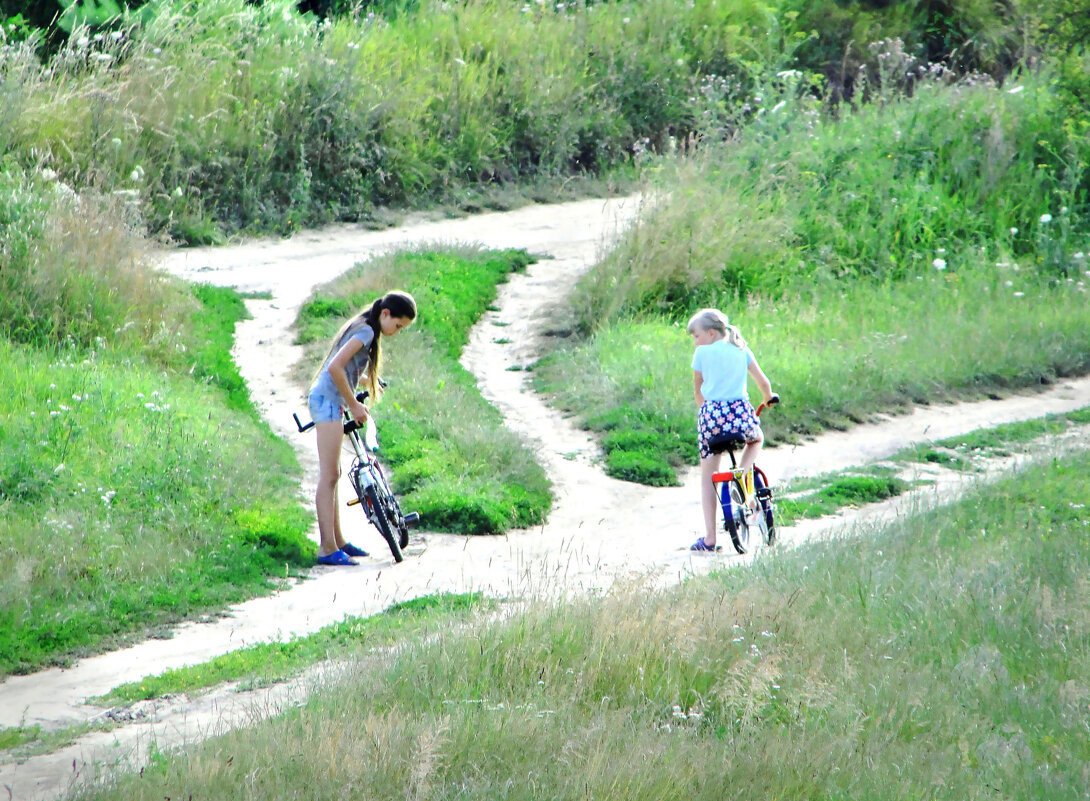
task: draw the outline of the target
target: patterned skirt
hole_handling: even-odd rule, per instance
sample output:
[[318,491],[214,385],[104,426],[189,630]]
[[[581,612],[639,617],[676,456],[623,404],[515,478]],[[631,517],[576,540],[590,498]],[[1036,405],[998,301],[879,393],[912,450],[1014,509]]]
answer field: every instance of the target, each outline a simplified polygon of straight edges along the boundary
[[761,440],[761,431],[757,415],[747,398],[728,401],[705,401],[700,410],[698,418],[698,442],[701,459],[712,455],[707,442],[713,437],[726,433],[741,434],[747,443]]

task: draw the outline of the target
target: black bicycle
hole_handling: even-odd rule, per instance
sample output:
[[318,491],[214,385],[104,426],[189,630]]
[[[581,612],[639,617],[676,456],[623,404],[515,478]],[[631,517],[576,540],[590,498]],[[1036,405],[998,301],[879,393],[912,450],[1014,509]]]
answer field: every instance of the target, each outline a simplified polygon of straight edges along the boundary
[[[723,512],[725,527],[737,552],[744,554],[761,545],[774,545],[776,536],[774,515],[775,511],[772,489],[764,472],[756,464],[748,471],[737,470],[734,449],[745,445],[744,437],[740,434],[726,436],[711,444],[713,452],[727,452],[731,461],[731,470],[713,473],[712,480],[717,490]],[[767,404],[762,403],[756,410],[758,418],[768,406],[779,403],[780,397],[774,394]]]
[[[375,453],[378,449],[377,429],[372,417],[368,416],[366,424],[362,427],[345,413],[344,430],[356,454],[348,475],[357,497],[346,504],[350,506],[362,505],[370,523],[377,529],[387,543],[396,563],[401,563],[404,558],[403,551],[409,544],[409,526],[417,524],[421,518],[417,512],[404,513],[391,489]],[[292,414],[300,433],[307,431],[315,425],[313,421],[302,424],[297,414]],[[356,396],[361,403],[366,401],[369,393],[363,392]]]

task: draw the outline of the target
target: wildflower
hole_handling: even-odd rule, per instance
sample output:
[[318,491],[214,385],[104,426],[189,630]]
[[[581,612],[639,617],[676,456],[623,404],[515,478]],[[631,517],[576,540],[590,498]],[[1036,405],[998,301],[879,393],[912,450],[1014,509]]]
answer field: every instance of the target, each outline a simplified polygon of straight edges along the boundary
[[1005,286],[1008,287],[1013,287],[1013,281],[1008,280],[1008,281],[1005,282]]
[[1014,293],[1013,294],[1014,297],[1024,297],[1024,292],[1019,291]]
[[1052,214],[1046,213],[1041,215],[1039,219],[1040,223],[1045,224],[1052,222]]
[[936,270],[941,271],[946,269],[947,263],[944,259],[940,258],[935,258],[932,263],[932,265]]
[[1017,227],[1011,227],[1009,230],[1011,235],[1017,235],[1017,234],[1019,230]]
[[630,23],[630,19],[629,17],[625,17],[622,19],[622,23],[624,24],[628,24]]
[[43,179],[50,182],[56,180],[57,174],[54,170],[47,168],[41,171],[41,175]]
[[144,171],[141,165],[137,165],[134,169],[130,174],[130,180],[134,182],[139,182],[143,180],[144,176]]

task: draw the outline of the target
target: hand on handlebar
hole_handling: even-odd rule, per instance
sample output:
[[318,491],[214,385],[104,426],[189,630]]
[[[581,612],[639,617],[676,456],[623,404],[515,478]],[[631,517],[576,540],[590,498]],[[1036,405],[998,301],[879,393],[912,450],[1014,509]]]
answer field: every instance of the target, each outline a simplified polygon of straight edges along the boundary
[[362,426],[369,417],[369,411],[365,405],[358,399],[354,399],[347,408],[348,413],[356,423]]

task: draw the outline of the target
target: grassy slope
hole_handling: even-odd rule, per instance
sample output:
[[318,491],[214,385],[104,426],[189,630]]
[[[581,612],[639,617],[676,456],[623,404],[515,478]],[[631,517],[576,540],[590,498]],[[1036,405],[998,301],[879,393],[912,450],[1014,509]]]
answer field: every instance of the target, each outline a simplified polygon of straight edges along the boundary
[[839,121],[820,121],[805,104],[792,104],[754,124],[736,144],[699,155],[671,173],[665,164],[667,200],[645,213],[640,225],[578,285],[574,301],[589,337],[570,351],[551,355],[534,373],[538,386],[603,434],[611,473],[652,484],[675,482],[674,465],[696,462],[690,364],[692,346],[682,327],[693,309],[719,304],[741,329],[785,402],[765,420],[772,441],[788,441],[907,405],[1035,387],[1090,370],[1090,331],[1085,324],[1090,228],[1085,214],[1090,173],[1090,138],[1043,77],[1003,91],[987,86],[919,87],[916,97],[845,113]]
[[[128,352],[71,350],[50,353],[0,342],[6,413],[0,418],[0,569],[7,578],[0,593],[0,674],[34,669],[116,645],[170,623],[214,611],[272,587],[269,577],[285,577],[310,561],[314,549],[305,536],[310,519],[298,502],[294,453],[256,420],[256,415],[228,354],[234,323],[246,310],[230,290],[197,289],[203,303],[194,323],[206,335],[189,340],[186,357],[192,371],[165,371]],[[271,469],[253,470],[255,459]]]
[[582,796],[663,799],[721,798],[725,786],[738,798],[977,798],[1074,799],[1082,796],[1090,750],[1084,729],[1090,650],[1087,531],[1090,460],[1084,455],[1038,465],[1033,472],[975,492],[958,504],[905,521],[884,532],[813,545],[665,592],[625,589],[603,599],[540,608],[510,621],[411,645],[383,671],[368,665],[344,677],[351,694],[331,689],[277,719],[206,742],[83,798],[170,796],[280,798],[304,786],[309,798],[333,798],[356,786],[373,798],[436,797],[527,799]]

